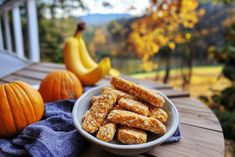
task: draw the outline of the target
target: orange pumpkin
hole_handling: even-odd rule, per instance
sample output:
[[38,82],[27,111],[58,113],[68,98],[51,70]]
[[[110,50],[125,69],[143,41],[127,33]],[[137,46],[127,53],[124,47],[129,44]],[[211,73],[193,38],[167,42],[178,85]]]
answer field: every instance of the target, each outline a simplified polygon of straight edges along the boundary
[[63,99],[78,98],[82,94],[83,90],[82,85],[80,81],[76,76],[76,75],[69,71],[64,71],[54,71],[48,74],[42,82],[41,82],[39,90],[42,96],[44,101],[47,102],[59,100]]
[[43,114],[44,110],[44,105],[43,100],[40,94],[37,90],[25,83],[20,81],[18,81],[7,84],[0,85],[0,137],[6,137],[13,136],[20,132],[21,131],[27,126],[32,123],[36,122],[40,120]]

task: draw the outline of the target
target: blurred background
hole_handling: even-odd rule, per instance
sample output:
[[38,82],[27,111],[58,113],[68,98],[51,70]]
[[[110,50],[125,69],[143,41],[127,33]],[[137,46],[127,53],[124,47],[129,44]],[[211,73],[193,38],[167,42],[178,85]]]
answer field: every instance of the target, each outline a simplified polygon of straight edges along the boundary
[[[120,1],[114,0],[37,0],[37,5],[40,47],[41,53],[41,60],[47,62],[63,63],[63,46],[65,39],[75,33],[77,23],[81,22],[85,22],[87,27],[84,33],[84,37],[90,54],[97,61],[106,56],[110,57],[112,62],[112,66],[117,69],[122,73],[130,75],[136,78],[155,80],[170,84],[176,88],[189,91],[192,97],[200,98],[203,101],[214,111],[221,122],[226,140],[227,156],[234,156],[235,140],[235,2],[232,0],[138,0],[124,0]],[[26,17],[26,12],[21,11],[22,17]],[[26,26],[26,20],[22,19],[22,24]],[[28,44],[26,35],[25,40],[24,44]],[[23,27],[23,32],[27,31],[24,26]],[[24,45],[25,49],[29,46]]]

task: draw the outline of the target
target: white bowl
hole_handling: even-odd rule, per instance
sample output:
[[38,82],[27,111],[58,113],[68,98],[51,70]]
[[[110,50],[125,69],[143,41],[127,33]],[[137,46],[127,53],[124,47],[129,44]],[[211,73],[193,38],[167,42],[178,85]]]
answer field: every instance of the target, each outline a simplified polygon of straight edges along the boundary
[[167,129],[165,134],[159,137],[158,135],[154,134],[148,133],[148,142],[143,144],[139,144],[125,145],[120,143],[116,140],[115,139],[109,143],[102,141],[98,139],[93,135],[85,131],[82,127],[82,118],[84,114],[90,107],[92,96],[100,95],[102,87],[99,87],[91,89],[82,95],[76,102],[74,106],[72,114],[73,114],[73,120],[76,127],[81,135],[88,140],[93,143],[97,145],[101,148],[107,151],[115,154],[124,155],[135,155],[140,154],[146,152],[155,146],[160,144],[164,142],[170,137],[173,135],[177,128],[179,123],[179,115],[177,110],[173,103],[163,94],[159,92],[164,98],[165,99],[165,103],[163,107],[163,109],[167,112],[168,116],[168,120],[166,124],[166,129]]

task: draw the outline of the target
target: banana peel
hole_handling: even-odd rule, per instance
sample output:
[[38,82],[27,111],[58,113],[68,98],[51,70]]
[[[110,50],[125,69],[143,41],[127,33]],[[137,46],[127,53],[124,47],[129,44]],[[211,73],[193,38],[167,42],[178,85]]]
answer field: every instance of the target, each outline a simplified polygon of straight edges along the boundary
[[88,69],[97,67],[97,63],[92,59],[87,50],[86,45],[84,41],[82,36],[82,32],[78,32],[80,33],[77,33],[76,38],[79,45],[79,49],[78,50],[81,56],[81,60],[83,65],[84,65],[85,68],[89,68]]
[[115,77],[119,77],[120,75],[120,73],[117,69],[111,68],[109,72],[109,75]]
[[86,75],[82,75],[78,76],[80,78],[84,85],[93,85],[99,81],[100,80],[104,78],[108,73],[111,67],[110,61],[109,58],[105,58],[101,60],[96,68],[91,71],[87,74]]
[[64,47],[64,61],[67,69],[75,74],[81,81],[83,85],[93,85],[107,75],[110,70],[111,67],[110,60],[109,58],[105,58],[101,60],[99,64],[94,68],[87,69],[83,64],[82,61],[81,55],[78,51],[79,47],[79,43],[78,43],[76,38],[72,37],[67,40],[66,41]]

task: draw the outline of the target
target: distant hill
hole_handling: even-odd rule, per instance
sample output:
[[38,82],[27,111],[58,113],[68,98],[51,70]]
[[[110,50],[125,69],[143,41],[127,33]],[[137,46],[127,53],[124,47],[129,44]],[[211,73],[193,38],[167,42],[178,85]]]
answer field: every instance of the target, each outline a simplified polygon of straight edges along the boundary
[[81,20],[89,25],[104,25],[112,21],[113,20],[128,19],[133,17],[129,14],[87,14],[89,15],[81,16],[78,18],[81,19]]

